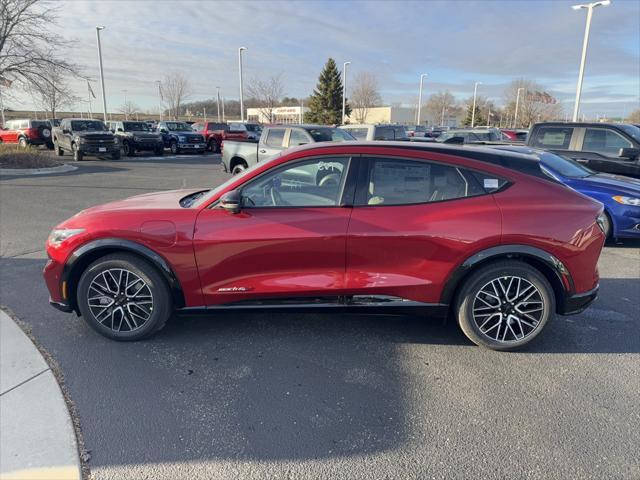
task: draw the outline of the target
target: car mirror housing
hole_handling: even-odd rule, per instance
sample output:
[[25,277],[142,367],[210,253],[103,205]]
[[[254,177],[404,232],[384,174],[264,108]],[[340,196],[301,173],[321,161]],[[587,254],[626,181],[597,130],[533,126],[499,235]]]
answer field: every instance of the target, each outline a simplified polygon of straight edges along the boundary
[[220,202],[221,207],[230,213],[235,214],[239,213],[241,209],[241,196],[239,190],[232,190],[222,195]]
[[634,160],[640,156],[640,148],[620,148],[618,157],[622,158],[626,158],[632,160]]

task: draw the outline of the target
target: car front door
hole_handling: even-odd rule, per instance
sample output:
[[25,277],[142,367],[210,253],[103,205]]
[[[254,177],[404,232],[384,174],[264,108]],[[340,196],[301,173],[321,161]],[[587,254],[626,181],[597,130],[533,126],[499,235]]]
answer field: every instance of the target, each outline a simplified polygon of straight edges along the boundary
[[202,210],[198,216],[194,236],[194,250],[206,304],[210,306],[237,302],[289,298],[335,296],[343,293],[345,269],[345,248],[347,228],[351,212],[349,194],[353,200],[353,187],[346,188],[349,168],[357,162],[347,157],[319,157],[287,163],[274,168],[251,180],[240,188],[242,207],[239,213],[233,214],[215,205]]
[[[500,214],[479,173],[460,167],[415,158],[372,157],[361,159],[361,168],[353,210],[349,225],[347,241],[347,270],[345,286],[353,295],[387,296],[426,303],[439,303],[442,289],[453,268],[464,260],[472,249],[481,249],[488,238],[499,243],[501,223]],[[492,186],[501,181],[493,176],[486,185]]]
[[275,127],[269,129],[266,133],[265,141],[258,145],[258,161],[262,161],[272,156],[276,155],[285,149],[286,132],[286,128]]
[[585,127],[580,143],[579,150],[576,154],[578,160],[584,163],[589,167],[597,171],[626,175],[638,175],[640,170],[633,160],[619,157],[620,148],[633,148],[633,143],[613,128],[599,127]]

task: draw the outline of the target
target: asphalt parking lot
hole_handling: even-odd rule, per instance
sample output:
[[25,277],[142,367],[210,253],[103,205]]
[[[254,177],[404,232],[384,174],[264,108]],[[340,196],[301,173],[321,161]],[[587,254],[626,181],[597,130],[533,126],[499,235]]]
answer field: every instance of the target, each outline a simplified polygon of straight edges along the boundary
[[606,247],[600,261],[601,295],[593,306],[578,316],[556,318],[538,341],[520,353],[497,353],[473,346],[455,326],[419,317],[302,313],[231,312],[209,317],[175,317],[160,334],[146,341],[122,345],[97,335],[79,318],[51,309],[41,274],[45,261],[44,242],[52,226],[88,206],[151,191],[215,185],[226,179],[218,155],[182,156],[83,162],[74,173],[0,179],[0,301],[31,327],[34,336],[58,362],[79,415],[93,479],[257,478],[392,478],[413,479],[436,478],[594,478],[640,479],[640,307],[640,241]]

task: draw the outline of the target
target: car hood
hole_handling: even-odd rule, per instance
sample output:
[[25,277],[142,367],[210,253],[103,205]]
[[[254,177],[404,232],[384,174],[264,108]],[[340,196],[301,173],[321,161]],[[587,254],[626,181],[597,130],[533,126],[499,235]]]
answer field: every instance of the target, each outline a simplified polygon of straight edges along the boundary
[[116,210],[143,210],[166,209],[175,209],[180,208],[180,200],[189,195],[203,190],[201,187],[196,189],[184,189],[151,193],[139,195],[89,208],[76,215],[77,216],[92,214]]
[[621,193],[630,194],[636,196],[640,196],[640,180],[624,176],[601,173],[587,177],[570,179],[571,185],[575,187],[582,186],[586,188],[597,188],[606,189]]
[[105,139],[109,138],[113,138],[113,134],[111,132],[105,131],[80,131],[78,132],[74,132],[73,131],[74,135],[81,137],[90,136],[97,138],[98,137],[104,137]]

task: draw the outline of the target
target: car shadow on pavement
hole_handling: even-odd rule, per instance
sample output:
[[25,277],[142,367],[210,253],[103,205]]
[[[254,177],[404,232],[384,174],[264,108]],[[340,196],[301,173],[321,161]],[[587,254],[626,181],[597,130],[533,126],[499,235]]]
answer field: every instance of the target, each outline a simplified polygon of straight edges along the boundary
[[70,161],[72,162],[62,162],[79,167],[76,169],[71,171],[59,173],[48,173],[33,175],[20,175],[2,174],[0,177],[3,181],[6,180],[39,178],[60,177],[71,177],[96,173],[111,173],[124,171],[127,169],[106,165],[100,165],[99,163],[77,162]]
[[217,154],[206,153],[201,155],[199,154],[178,154],[174,155],[166,152],[163,156],[137,154],[133,157],[122,156],[120,160],[111,162],[118,163],[127,163],[131,162],[161,164],[173,163],[187,165],[217,165],[221,164],[221,156]]
[[[32,330],[35,337],[51,353],[62,369],[70,393],[77,406],[87,447],[93,451],[91,465],[155,463],[212,458],[224,459],[295,460],[363,455],[400,448],[410,436],[412,389],[420,388],[422,399],[439,387],[438,363],[470,362],[505,354],[482,350],[469,343],[454,323],[414,316],[364,315],[325,312],[230,311],[204,316],[174,316],[163,331],[143,342],[119,343],[103,338],[88,328],[81,318],[55,311],[47,305],[47,293],[41,277],[44,260],[6,258],[0,260],[0,303],[8,305]],[[639,279],[602,279],[602,297],[592,308],[577,316],[555,318],[539,341],[526,350],[525,354],[562,353],[639,353],[637,305]],[[415,385],[415,361],[426,366]],[[461,349],[474,349],[469,356],[461,356]]]

